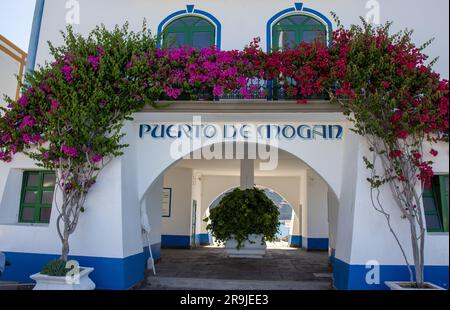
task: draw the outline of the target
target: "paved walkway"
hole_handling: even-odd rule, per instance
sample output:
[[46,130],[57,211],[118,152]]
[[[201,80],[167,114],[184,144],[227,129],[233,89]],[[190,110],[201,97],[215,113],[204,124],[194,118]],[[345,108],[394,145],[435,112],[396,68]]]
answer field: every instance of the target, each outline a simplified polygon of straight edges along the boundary
[[331,273],[328,263],[328,257],[326,252],[308,252],[302,249],[287,248],[281,249],[268,248],[266,256],[262,259],[228,258],[223,248],[213,247],[200,247],[192,250],[162,250],[162,261],[156,265],[157,275],[149,274],[145,283],[141,284],[140,289],[222,289],[226,290],[241,289],[275,290],[280,289],[331,289]]

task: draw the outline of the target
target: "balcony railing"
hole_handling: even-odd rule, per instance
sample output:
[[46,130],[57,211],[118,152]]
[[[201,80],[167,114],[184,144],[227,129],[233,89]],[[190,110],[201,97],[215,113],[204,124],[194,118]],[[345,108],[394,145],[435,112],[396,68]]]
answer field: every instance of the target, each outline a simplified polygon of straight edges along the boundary
[[257,80],[253,81],[250,81],[245,89],[240,88],[233,91],[224,93],[222,96],[213,96],[213,89],[199,89],[195,90],[190,93],[184,93],[178,98],[174,100],[165,95],[160,99],[163,101],[220,101],[249,100],[286,101],[313,100],[329,100],[329,95],[326,93],[313,95],[313,96],[304,97],[300,94],[297,95],[289,94],[288,89],[292,84],[288,85],[274,81]]

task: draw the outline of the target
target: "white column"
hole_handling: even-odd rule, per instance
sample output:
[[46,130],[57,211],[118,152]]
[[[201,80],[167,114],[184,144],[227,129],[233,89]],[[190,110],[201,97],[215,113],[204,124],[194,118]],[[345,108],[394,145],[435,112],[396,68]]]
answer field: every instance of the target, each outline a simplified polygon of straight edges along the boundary
[[251,189],[255,186],[254,165],[254,160],[252,159],[243,159],[242,161],[241,159],[240,180],[240,186],[241,190],[250,189]]

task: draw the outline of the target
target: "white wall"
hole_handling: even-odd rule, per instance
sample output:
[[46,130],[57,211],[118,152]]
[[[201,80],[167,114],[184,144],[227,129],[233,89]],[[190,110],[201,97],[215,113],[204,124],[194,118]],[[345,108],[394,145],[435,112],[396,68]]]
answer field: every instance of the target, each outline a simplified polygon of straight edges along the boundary
[[[356,160],[357,164],[355,195],[353,207],[353,215],[344,220],[343,218],[349,211],[347,206],[341,204],[339,212],[338,235],[336,253],[337,258],[353,264],[365,265],[370,260],[376,260],[382,265],[400,265],[404,263],[398,246],[387,225],[385,217],[379,213],[373,208],[370,198],[370,189],[366,180],[371,174],[365,167],[362,156],[370,157],[370,153],[367,148],[367,144],[363,138],[359,138],[357,156]],[[384,209],[391,214],[392,226],[404,248],[411,263],[412,257],[409,224],[406,220],[401,219],[401,214],[394,202],[391,191],[386,187],[382,190],[380,199]],[[449,255],[448,246],[449,238],[448,233],[442,234],[427,233],[425,264],[445,266],[449,264]],[[440,159],[441,163],[447,162],[447,175],[448,173],[448,154],[444,153]],[[348,187],[354,188],[351,182]],[[341,213],[344,208],[345,212]]]
[[[328,211],[328,187],[326,183],[321,180],[321,179],[310,172],[308,172],[307,181],[307,207],[302,209],[302,215],[306,222],[302,227],[302,237],[311,238],[329,238]],[[307,244],[303,246],[307,247]]]
[[[160,22],[166,17],[174,12],[186,9],[186,4],[193,4],[197,8],[208,12],[215,16],[222,24],[222,49],[241,49],[256,37],[260,37],[262,46],[266,48],[266,25],[269,19],[278,12],[293,7],[296,1],[288,0],[222,0],[218,1],[202,0],[193,0],[189,1],[181,0],[162,1],[154,0],[128,0],[125,6],[122,0],[79,0],[81,9],[81,24],[75,26],[75,30],[81,33],[86,34],[98,24],[103,23],[109,28],[117,24],[122,24],[129,21],[131,29],[141,29],[143,18],[147,18],[150,29],[155,33]],[[432,58],[440,56],[441,58],[436,68],[447,79],[449,75],[449,5],[448,1],[436,0],[430,0],[426,2],[419,0],[378,0],[380,4],[381,22],[394,21],[393,32],[406,28],[415,29],[414,41],[419,45],[431,38],[436,37],[436,41],[427,51]],[[41,64],[50,57],[46,41],[50,40],[57,45],[62,40],[59,31],[66,28],[65,16],[67,12],[64,1],[56,0],[46,0],[41,35],[38,52],[37,63]],[[364,16],[368,13],[365,0],[305,0],[303,6],[319,11],[332,21],[331,11],[336,12],[345,26],[354,23],[360,24],[359,17]]]
[[[124,247],[122,241],[124,234],[122,227],[124,217],[121,202],[122,193],[121,184],[121,159],[116,159],[108,165],[98,179],[96,184],[92,189],[87,199],[85,206],[86,211],[81,215],[76,232],[70,237],[70,254],[75,255],[104,257],[124,257]],[[56,227],[57,209],[53,206],[50,224],[37,225],[23,224],[18,223],[18,216],[20,193],[22,178],[17,176],[17,171],[38,169],[25,155],[18,154],[10,164],[0,163],[0,212],[1,216],[6,208],[15,216],[7,218],[8,222],[0,224],[0,240],[2,251],[9,252],[41,253],[50,254],[59,254],[61,250],[61,243],[58,237]]]
[[192,194],[192,181],[193,173],[192,169],[178,168],[174,168],[168,170],[164,176],[164,187],[168,188],[172,188],[172,202],[171,217],[162,217],[162,235],[170,235],[191,236],[191,216]]

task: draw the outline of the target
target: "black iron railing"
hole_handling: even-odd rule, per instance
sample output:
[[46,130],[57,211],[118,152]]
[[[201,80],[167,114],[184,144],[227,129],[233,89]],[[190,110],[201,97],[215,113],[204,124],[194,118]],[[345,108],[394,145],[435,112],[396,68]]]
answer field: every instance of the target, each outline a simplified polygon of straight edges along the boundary
[[[293,86],[291,85],[286,85],[286,82],[282,83],[278,83],[277,81],[271,81],[255,80],[249,82],[246,88],[237,89],[233,91],[224,93],[222,96],[213,96],[213,88],[206,88],[194,90],[189,93],[182,93],[181,96],[176,99],[176,101],[209,101],[232,100],[266,100],[270,101],[285,100],[302,100],[306,99],[311,100],[328,100],[329,98],[327,93],[313,95],[306,98],[300,94],[296,95],[290,94],[288,90]],[[165,95],[159,99],[170,101],[175,100]]]

